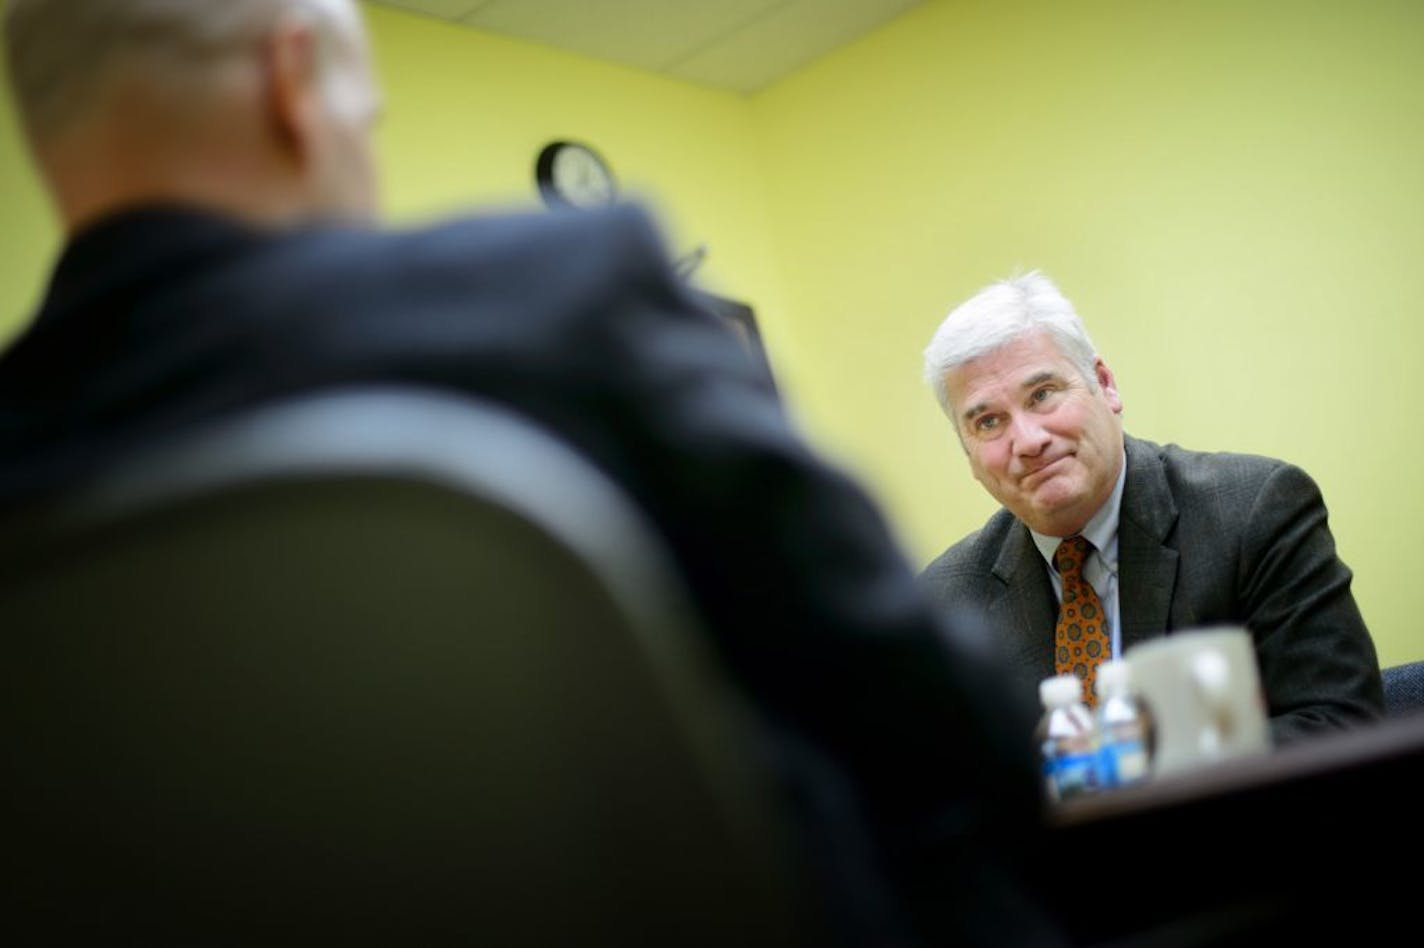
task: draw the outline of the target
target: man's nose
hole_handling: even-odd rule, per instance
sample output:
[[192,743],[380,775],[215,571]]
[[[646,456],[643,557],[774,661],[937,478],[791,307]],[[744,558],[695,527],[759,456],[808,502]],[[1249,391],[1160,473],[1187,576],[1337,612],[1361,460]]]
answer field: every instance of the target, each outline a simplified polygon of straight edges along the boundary
[[1032,415],[1022,414],[1011,418],[1009,433],[1015,455],[1027,457],[1037,456],[1050,444],[1051,436],[1044,426]]

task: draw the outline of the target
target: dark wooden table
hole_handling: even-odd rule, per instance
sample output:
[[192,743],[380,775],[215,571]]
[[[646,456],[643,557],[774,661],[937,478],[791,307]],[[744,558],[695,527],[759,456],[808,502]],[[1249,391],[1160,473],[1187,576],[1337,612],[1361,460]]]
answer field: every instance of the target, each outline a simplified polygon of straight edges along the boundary
[[1421,943],[1416,921],[1424,895],[1424,873],[1419,872],[1424,802],[1424,716],[1317,738],[1256,757],[1220,763],[1204,769],[1066,804],[1048,813],[1049,828],[1038,860],[1044,896],[1076,943],[1156,946],[1316,944],[1363,945]]

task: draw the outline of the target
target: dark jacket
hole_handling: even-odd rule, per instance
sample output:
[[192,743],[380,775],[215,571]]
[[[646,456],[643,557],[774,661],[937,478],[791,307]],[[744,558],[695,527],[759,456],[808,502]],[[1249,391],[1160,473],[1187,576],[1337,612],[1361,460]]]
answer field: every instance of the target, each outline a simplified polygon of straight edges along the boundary
[[[645,218],[635,210],[465,220],[405,234],[331,228],[269,234],[196,210],[149,207],[109,219],[79,235],[63,253],[37,319],[0,360],[0,499],[13,503],[79,478],[132,448],[240,408],[315,389],[383,380],[457,391],[506,404],[566,438],[623,486],[666,539],[726,667],[755,707],[821,855],[818,862],[853,914],[872,929],[882,914],[871,878],[889,879],[900,897],[932,907],[930,925],[956,937],[989,939],[1025,918],[1014,884],[996,868],[1006,837],[1036,821],[1036,791],[1024,707],[1007,700],[988,648],[969,621],[947,626],[936,618],[875,507],[852,482],[817,458],[793,431],[761,368],[727,328],[689,301]],[[856,825],[868,829],[867,859],[857,864]]]
[[[1313,481],[1299,468],[1268,458],[1236,454],[1195,452],[1127,437],[1127,469],[1119,528],[1119,598],[1122,648],[1172,631],[1217,624],[1245,624],[1253,635],[1276,742],[1379,718],[1382,712],[1382,688],[1375,649],[1350,590],[1351,572],[1337,557],[1322,496]],[[1024,524],[1002,509],[981,529],[952,546],[926,568],[921,579],[933,597],[956,608],[977,604],[1005,645],[1023,690],[1054,673],[1053,641],[1057,604],[1045,564]]]

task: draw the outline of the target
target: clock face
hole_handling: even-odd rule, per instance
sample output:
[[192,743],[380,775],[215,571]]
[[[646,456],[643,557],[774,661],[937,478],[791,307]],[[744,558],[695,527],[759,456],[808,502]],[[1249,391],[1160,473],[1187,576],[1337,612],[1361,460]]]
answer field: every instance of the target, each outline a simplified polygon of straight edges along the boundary
[[616,198],[616,184],[609,168],[593,150],[580,144],[568,142],[555,142],[545,147],[540,154],[536,167],[536,180],[547,203],[556,206],[580,208],[604,207],[613,204]]

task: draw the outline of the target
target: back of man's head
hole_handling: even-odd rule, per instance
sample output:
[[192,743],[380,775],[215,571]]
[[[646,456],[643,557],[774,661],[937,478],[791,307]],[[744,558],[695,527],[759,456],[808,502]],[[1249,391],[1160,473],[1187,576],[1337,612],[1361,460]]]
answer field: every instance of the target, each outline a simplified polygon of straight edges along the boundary
[[191,77],[223,52],[254,41],[288,4],[288,0],[28,0],[8,0],[5,22],[5,41],[12,88],[20,114],[31,134],[40,137],[55,134],[96,102],[106,73],[120,66],[168,69],[175,78],[185,72]]
[[[68,223],[106,208],[89,205],[131,202],[143,194],[95,194],[101,182],[119,190],[154,189],[160,172],[175,180],[176,198],[203,198],[202,188],[175,166],[180,158],[220,163],[223,153],[237,153],[230,167],[215,167],[210,177],[253,169],[254,162],[235,135],[270,124],[291,139],[295,131],[283,128],[284,115],[273,124],[258,114],[272,82],[273,60],[286,55],[287,72],[310,83],[326,111],[344,107],[353,127],[368,123],[375,108],[359,14],[352,0],[7,0],[3,33],[13,97],[30,143]],[[253,216],[283,216],[276,207],[252,207]],[[279,36],[298,36],[282,50],[272,47]],[[151,181],[135,181],[151,168]],[[251,190],[263,182],[239,182]],[[331,143],[300,141],[301,147]],[[312,131],[295,129],[296,138]]]

